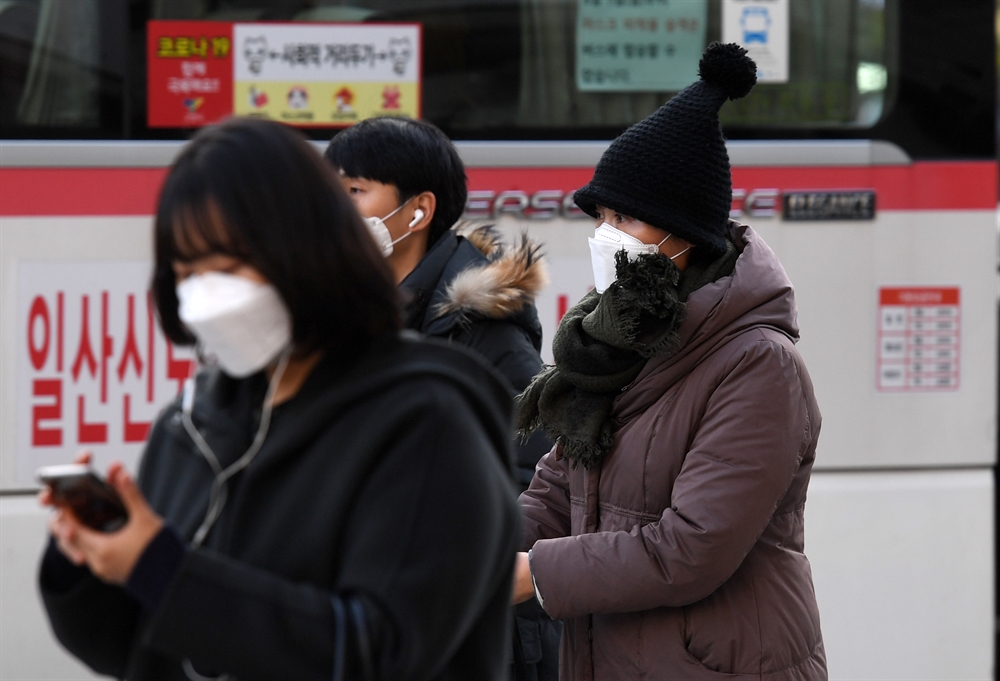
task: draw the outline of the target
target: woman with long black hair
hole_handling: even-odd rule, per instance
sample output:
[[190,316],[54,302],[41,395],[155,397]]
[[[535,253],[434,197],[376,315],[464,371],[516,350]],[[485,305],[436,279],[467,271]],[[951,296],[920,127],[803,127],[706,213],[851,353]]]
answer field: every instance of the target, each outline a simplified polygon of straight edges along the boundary
[[[506,671],[509,602],[518,517],[510,479],[510,394],[489,369],[463,351],[401,335],[395,286],[384,259],[332,172],[299,134],[275,123],[237,119],[200,132],[176,161],[165,181],[156,218],[152,295],[165,334],[176,344],[195,344],[207,364],[156,421],[135,482],[120,465],[111,465],[107,479],[123,499],[130,518],[119,530],[107,534],[85,527],[68,509],[56,506],[40,576],[42,594],[53,628],[64,646],[98,672],[131,679],[501,678]],[[55,503],[47,490],[42,503]]]

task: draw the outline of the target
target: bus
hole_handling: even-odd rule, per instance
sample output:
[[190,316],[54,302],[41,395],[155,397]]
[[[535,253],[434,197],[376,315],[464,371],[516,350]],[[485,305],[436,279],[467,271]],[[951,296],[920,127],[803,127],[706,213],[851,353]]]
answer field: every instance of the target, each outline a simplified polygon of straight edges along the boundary
[[[1000,21],[996,0],[133,0],[0,0],[0,612],[0,678],[93,678],[54,641],[41,609],[34,576],[45,539],[46,513],[35,503],[37,466],[66,462],[83,446],[93,450],[99,468],[116,459],[134,467],[157,410],[176,394],[194,358],[168,343],[156,326],[147,295],[153,206],[167,167],[198,126],[230,114],[272,117],[300,127],[321,148],[340,128],[368,115],[405,113],[431,120],[455,140],[469,175],[467,218],[493,221],[511,238],[524,231],[543,243],[551,281],[537,303],[548,345],[561,316],[593,286],[587,240],[594,225],[571,201],[611,140],[696,78],[697,56],[714,40],[741,42],[758,62],[758,84],[750,96],[723,106],[721,117],[733,170],[732,218],[751,224],[779,256],[797,292],[802,354],[811,371],[824,422],[806,510],[806,536],[832,679],[993,679],[996,673],[997,591],[998,264],[997,31]],[[390,74],[367,80],[305,75],[314,68],[366,64]],[[286,76],[255,80],[254,63]]]

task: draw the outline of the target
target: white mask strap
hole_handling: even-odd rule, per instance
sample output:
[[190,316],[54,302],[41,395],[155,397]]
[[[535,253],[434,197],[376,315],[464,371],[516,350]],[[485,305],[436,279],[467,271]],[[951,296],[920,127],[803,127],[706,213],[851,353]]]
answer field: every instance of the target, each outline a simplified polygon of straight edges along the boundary
[[[694,245],[690,245],[678,253],[672,256],[668,256],[671,261],[673,261],[691,249]],[[672,237],[672,234],[668,234],[663,240],[656,245],[658,249],[664,243]]]
[[690,249],[694,246],[690,245],[689,246],[680,252],[672,256],[669,256],[669,259],[672,261],[679,257],[690,250]]
[[415,197],[411,197],[406,200],[388,214],[380,219],[383,221],[383,222],[397,213]]
[[391,242],[390,245],[393,246],[413,234],[412,230],[405,233],[401,236]]

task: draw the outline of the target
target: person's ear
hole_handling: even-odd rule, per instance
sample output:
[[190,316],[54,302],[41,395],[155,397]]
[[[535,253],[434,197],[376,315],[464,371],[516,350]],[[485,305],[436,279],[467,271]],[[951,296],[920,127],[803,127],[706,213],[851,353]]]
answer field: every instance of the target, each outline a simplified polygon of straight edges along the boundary
[[431,223],[433,219],[436,207],[436,197],[432,192],[426,191],[414,197],[411,203],[412,211],[408,216],[408,228],[412,231],[418,231],[426,229]]

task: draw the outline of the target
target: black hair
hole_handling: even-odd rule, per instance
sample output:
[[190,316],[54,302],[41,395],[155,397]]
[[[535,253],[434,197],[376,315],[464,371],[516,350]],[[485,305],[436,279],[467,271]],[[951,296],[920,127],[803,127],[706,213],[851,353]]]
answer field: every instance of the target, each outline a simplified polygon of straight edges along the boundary
[[428,248],[458,221],[465,209],[467,194],[465,169],[455,147],[442,131],[429,122],[396,116],[387,116],[366,119],[334,136],[323,155],[336,169],[348,177],[372,180],[396,187],[401,203],[425,191],[433,193],[436,199],[436,208],[428,230]]
[[160,194],[154,229],[155,259],[151,293],[163,331],[174,344],[193,345],[195,338],[179,319],[173,263],[216,253],[231,255],[254,267],[277,289],[290,313],[296,354],[303,355],[318,349],[344,358],[356,355],[378,336],[401,328],[397,290],[387,264],[332,170],[301,134],[276,122],[235,118],[199,131],[171,167]]

